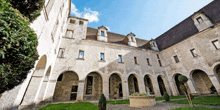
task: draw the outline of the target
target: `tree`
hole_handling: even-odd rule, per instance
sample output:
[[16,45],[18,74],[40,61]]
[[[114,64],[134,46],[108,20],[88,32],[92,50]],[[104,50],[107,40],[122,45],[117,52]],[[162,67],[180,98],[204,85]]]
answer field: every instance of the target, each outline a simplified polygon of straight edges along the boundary
[[188,101],[190,106],[193,107],[192,99],[190,94],[186,87],[187,87],[186,84],[186,83],[188,80],[188,78],[186,76],[182,75],[181,74],[178,78],[179,82],[181,83],[180,88],[184,93]]
[[106,110],[106,96],[105,98],[104,94],[101,94],[98,105],[99,109],[100,110]]
[[9,0],[11,5],[13,6],[11,7],[13,7],[20,11],[20,13],[29,18],[30,19],[30,23],[31,22],[37,18],[40,14],[40,12],[42,9],[44,5],[45,0],[18,0],[20,1],[16,0]]
[[24,79],[25,79],[27,75],[34,66],[35,61],[38,59],[37,47],[38,43],[36,34],[35,33],[28,25],[29,22],[28,18],[24,17],[19,11],[13,8],[7,0],[0,0],[0,86],[0,94],[1,94],[5,91],[13,89],[16,86],[22,83]]

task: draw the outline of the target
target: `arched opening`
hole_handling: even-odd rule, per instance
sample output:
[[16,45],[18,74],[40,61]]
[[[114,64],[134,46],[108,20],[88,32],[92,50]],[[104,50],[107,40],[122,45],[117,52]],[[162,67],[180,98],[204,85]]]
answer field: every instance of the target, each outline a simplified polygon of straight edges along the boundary
[[[153,85],[151,80],[149,76],[147,75],[146,74],[144,78],[145,88],[146,92],[150,92],[150,94],[154,94]],[[148,90],[150,91],[147,91]]]
[[119,75],[115,73],[114,73],[110,76],[109,81],[109,98],[111,99],[118,98],[116,99],[123,97],[122,84],[121,85],[122,81]]
[[215,70],[216,76],[217,74],[219,81],[220,79],[220,65],[218,65]]
[[134,76],[136,75],[131,74],[128,78],[129,94],[130,95],[136,92],[139,93],[138,81],[136,77]]
[[178,73],[177,75],[176,73],[174,77],[176,86],[180,95],[184,95],[184,93],[180,88],[181,83],[179,82],[178,78],[181,74]]
[[37,64],[34,72],[30,80],[27,89],[26,87],[26,91],[22,100],[21,106],[22,105],[32,105],[30,104],[34,103],[34,100],[37,94],[37,92],[41,84],[42,78],[44,74],[47,62],[47,56],[45,55],[43,55],[40,59]]
[[63,101],[76,100],[78,88],[78,84],[79,80],[78,75],[74,72],[70,71],[66,71],[68,72],[65,72],[61,74],[60,75],[57,79],[57,81],[54,94],[53,99],[53,101]]
[[103,85],[102,87],[103,84],[102,77],[99,73],[95,72],[92,72],[88,74],[85,80],[84,93],[83,100],[98,100],[100,96],[103,92],[102,93],[103,89]]
[[196,70],[192,73],[192,77],[196,86],[198,90],[201,94],[212,94],[216,92],[216,90],[214,86],[208,76],[204,71],[200,70]]
[[167,92],[165,87],[163,79],[162,80],[161,76],[158,76],[157,80],[159,85],[160,92],[163,97],[165,91],[166,92]]

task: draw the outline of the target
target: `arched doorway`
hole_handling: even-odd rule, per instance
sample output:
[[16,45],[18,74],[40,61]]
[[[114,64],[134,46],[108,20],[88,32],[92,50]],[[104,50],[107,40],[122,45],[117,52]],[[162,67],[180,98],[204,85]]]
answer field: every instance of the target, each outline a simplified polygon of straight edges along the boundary
[[220,65],[218,65],[215,70],[216,76],[217,74],[219,81],[220,79]]
[[27,88],[23,98],[22,101],[21,106],[32,105],[34,103],[36,95],[37,95],[37,92],[41,84],[43,75],[44,75],[45,70],[47,62],[47,56],[45,55],[43,55],[40,59],[37,64],[34,72],[30,80]]
[[147,75],[146,74],[144,78],[145,88],[145,89],[147,93],[147,88],[149,88],[149,90],[150,94],[154,94],[153,85],[151,80],[149,76]]
[[129,94],[130,95],[136,92],[139,93],[138,81],[135,75],[131,74],[128,78]]
[[103,92],[102,93],[103,89],[103,84],[102,77],[99,73],[95,72],[92,72],[88,74],[85,80],[84,93],[83,100],[98,100],[100,96]]
[[122,83],[121,85],[122,82],[121,79],[119,75],[115,73],[114,73],[110,76],[109,81],[109,97],[110,99],[119,98],[123,97],[122,87]]
[[163,79],[162,80],[161,76],[158,76],[157,80],[159,85],[160,92],[163,97],[165,91],[166,92],[167,92],[165,87]]
[[79,80],[78,75],[74,72],[70,71],[66,71],[68,72],[65,72],[59,75],[59,78],[58,76],[56,86],[54,94],[53,101],[63,101],[76,100],[78,88],[78,84]]
[[175,74],[174,77],[176,86],[180,95],[184,95],[184,93],[180,88],[181,83],[179,82],[178,77],[182,74],[177,73],[179,74]]
[[200,70],[195,70],[194,72],[193,70],[192,77],[196,86],[198,90],[201,94],[208,94],[215,93],[216,91],[216,90],[214,86],[208,76],[204,71]]

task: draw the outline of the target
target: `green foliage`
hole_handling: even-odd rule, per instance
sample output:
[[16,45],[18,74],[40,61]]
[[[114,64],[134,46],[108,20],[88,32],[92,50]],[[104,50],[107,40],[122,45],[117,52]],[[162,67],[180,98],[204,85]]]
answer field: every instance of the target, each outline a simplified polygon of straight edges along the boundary
[[100,110],[106,110],[106,98],[103,93],[100,97],[98,105],[99,109]]
[[185,107],[181,107],[174,109],[170,109],[173,110],[220,110],[220,109],[214,108],[200,107],[196,107],[184,106]]
[[164,91],[164,96],[163,94],[164,100],[167,101],[165,102],[170,101],[169,95],[165,92]]
[[[209,96],[196,98],[192,99],[192,100],[194,104],[205,105],[220,106],[220,96],[219,95],[217,96]],[[182,100],[174,100],[167,102],[170,103],[185,104],[188,104],[188,100],[186,99]]]
[[118,85],[114,85],[116,86],[114,87],[119,89],[121,87]]
[[134,92],[136,93],[131,94],[131,96],[147,96],[147,94],[145,93],[140,93]]
[[194,99],[195,96],[190,94],[191,99]]
[[107,104],[129,104],[129,102],[130,104],[129,99],[124,99],[126,100],[122,100],[112,101],[107,101]]
[[11,7],[9,3],[5,0],[0,0],[0,53],[0,94],[7,90],[9,90],[13,88],[23,82],[30,70],[30,69],[34,67],[34,64],[38,57],[37,49],[36,48],[38,43],[36,35],[32,29],[28,26],[28,20],[25,16],[24,18],[21,13],[17,10]]
[[81,102],[79,103],[66,103],[52,104],[46,105],[45,107],[38,109],[41,110],[98,110],[98,106],[93,104],[89,102]]
[[188,81],[188,78],[186,76],[182,75],[181,74],[178,78],[178,79],[180,83],[184,83]]
[[18,10],[21,12],[19,13],[23,13],[22,14],[30,19],[30,23],[31,22],[37,18],[40,14],[40,12],[42,9],[44,5],[45,0],[9,0],[12,6]]

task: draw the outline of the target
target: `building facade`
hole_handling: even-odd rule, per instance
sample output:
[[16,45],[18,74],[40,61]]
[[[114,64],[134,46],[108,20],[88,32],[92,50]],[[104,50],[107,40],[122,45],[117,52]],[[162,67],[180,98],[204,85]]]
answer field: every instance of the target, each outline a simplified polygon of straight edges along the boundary
[[87,27],[88,20],[86,19],[70,16],[71,0],[45,0],[45,6],[40,15],[30,26],[34,29],[38,37],[38,52],[40,56],[35,66],[28,75],[27,79],[23,83],[12,90],[4,93],[0,100],[0,109],[20,109],[33,107],[43,102],[68,101],[79,101],[98,100],[102,93],[106,96],[107,100],[116,98],[127,99],[130,94],[137,92],[144,93],[148,90],[152,94],[158,97],[162,96],[164,92],[175,96],[183,94],[179,87],[180,84],[177,79],[179,75],[185,75],[189,79],[187,83],[189,91],[193,94],[220,94],[220,34],[220,0],[215,0],[166,32],[155,39],[145,40],[136,38],[134,33],[129,33],[125,36],[107,31],[107,27],[101,26],[96,29]]

